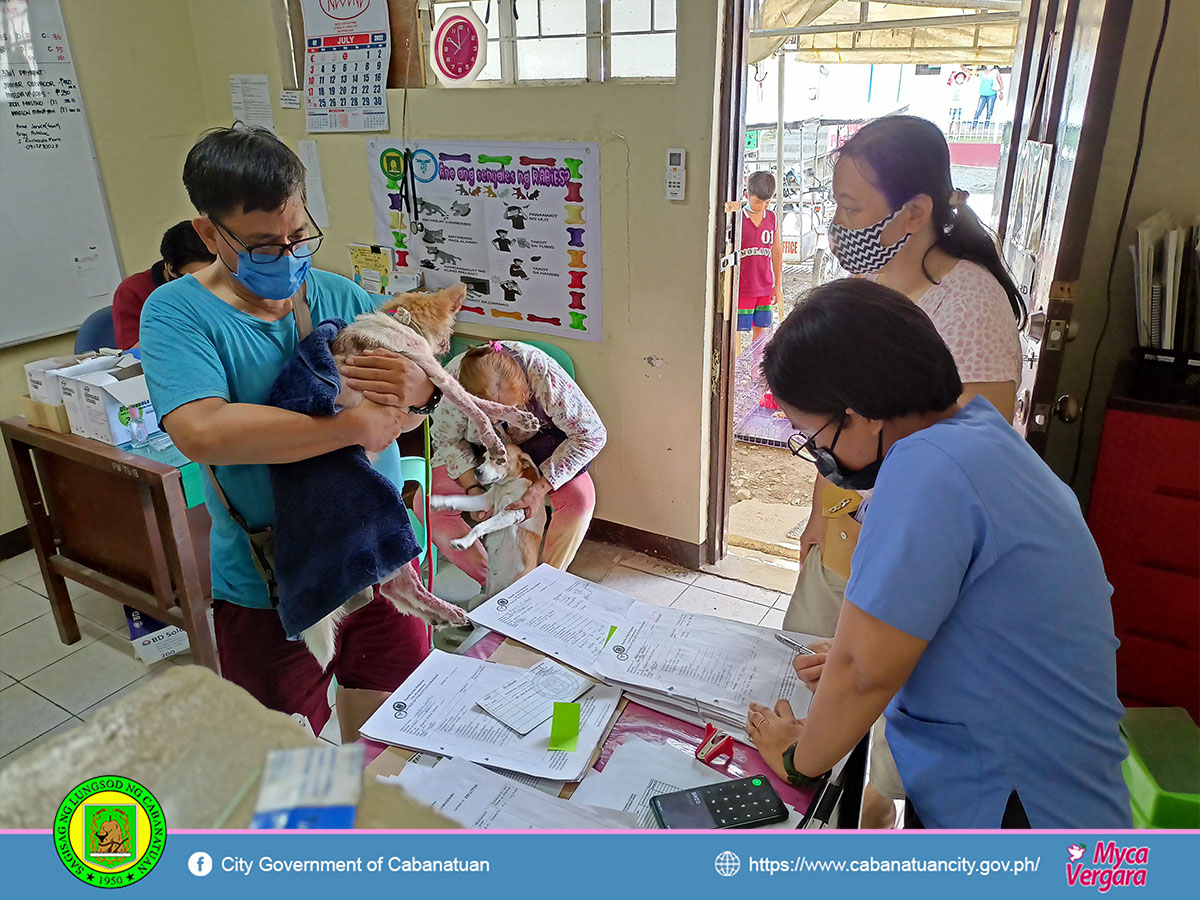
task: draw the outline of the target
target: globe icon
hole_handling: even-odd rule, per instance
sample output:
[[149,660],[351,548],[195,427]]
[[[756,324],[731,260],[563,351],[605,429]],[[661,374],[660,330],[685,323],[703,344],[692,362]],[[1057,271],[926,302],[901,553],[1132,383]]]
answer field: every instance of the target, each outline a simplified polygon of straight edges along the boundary
[[736,854],[728,850],[720,852],[716,857],[714,865],[718,874],[725,877],[730,877],[736,874],[740,869],[740,859]]

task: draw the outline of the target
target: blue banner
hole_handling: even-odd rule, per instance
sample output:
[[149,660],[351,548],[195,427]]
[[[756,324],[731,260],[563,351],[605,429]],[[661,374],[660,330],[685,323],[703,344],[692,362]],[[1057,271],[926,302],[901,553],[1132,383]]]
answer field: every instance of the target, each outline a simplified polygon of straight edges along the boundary
[[[608,834],[511,833],[295,832],[169,832],[154,866],[120,884],[120,873],[102,876],[119,896],[254,898],[328,898],[350,890],[363,897],[574,899],[664,897],[673,900],[814,897],[813,891],[834,891],[828,898],[1021,898],[1065,897],[1178,898],[1195,892],[1198,833],[1140,831],[1115,834],[1025,832],[963,833],[913,832],[879,833],[827,832],[620,833]],[[5,896],[27,898],[96,897],[96,882],[68,868],[50,832],[0,833]]]

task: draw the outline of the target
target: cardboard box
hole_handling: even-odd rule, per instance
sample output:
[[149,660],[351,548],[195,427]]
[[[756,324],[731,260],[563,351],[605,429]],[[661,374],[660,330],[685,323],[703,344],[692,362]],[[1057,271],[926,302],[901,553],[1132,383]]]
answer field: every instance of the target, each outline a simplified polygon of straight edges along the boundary
[[189,640],[186,632],[178,626],[171,626],[144,615],[139,611],[125,605],[125,613],[129,628],[130,642],[136,656],[147,665],[152,664],[187,651],[189,647]]
[[82,375],[75,380],[80,386],[83,405],[83,426],[87,432],[86,436],[116,446],[130,442],[132,438],[130,423],[130,408],[141,409],[148,436],[160,431],[149,395],[148,386],[140,364],[133,365]]
[[78,380],[85,375],[124,366],[137,365],[137,361],[127,356],[98,356],[68,367],[47,371],[47,377],[54,376],[57,380],[57,391],[66,409],[72,432],[83,437],[92,437],[87,428],[83,404],[82,387]]
[[88,360],[99,359],[98,355],[94,353],[62,356],[35,361],[24,365],[28,394],[31,399],[37,402],[49,405],[55,405],[62,402],[57,374],[58,371],[72,367]]
[[65,406],[61,403],[53,405],[36,402],[26,395],[21,397],[21,410],[27,422],[32,426],[63,434],[71,434],[70,425]]

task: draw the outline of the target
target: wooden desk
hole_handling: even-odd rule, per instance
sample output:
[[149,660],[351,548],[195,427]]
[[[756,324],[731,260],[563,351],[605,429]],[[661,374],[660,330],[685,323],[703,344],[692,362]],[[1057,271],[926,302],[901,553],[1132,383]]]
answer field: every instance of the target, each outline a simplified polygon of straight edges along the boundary
[[187,632],[195,662],[218,672],[216,653],[206,612],[211,603],[208,536],[210,519],[203,505],[187,510],[179,469],[131,454],[100,442],[35,428],[19,416],[0,421],[0,425],[61,640],[70,645],[81,637],[64,578],[69,578],[159,620],[182,627]]

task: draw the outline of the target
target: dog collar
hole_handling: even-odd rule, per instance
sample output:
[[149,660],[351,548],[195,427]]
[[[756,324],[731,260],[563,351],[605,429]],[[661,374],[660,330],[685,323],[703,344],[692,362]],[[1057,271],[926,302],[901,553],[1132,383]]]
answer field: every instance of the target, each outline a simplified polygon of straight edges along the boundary
[[403,307],[397,307],[395,310],[389,311],[389,314],[401,324],[411,328],[423,337],[426,336],[419,325],[413,318],[409,310]]

